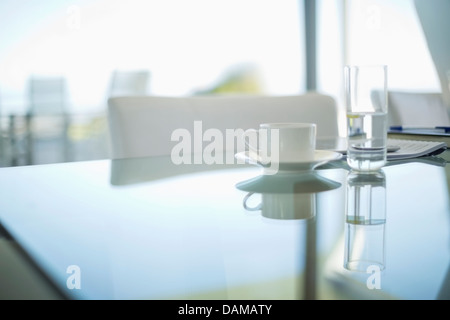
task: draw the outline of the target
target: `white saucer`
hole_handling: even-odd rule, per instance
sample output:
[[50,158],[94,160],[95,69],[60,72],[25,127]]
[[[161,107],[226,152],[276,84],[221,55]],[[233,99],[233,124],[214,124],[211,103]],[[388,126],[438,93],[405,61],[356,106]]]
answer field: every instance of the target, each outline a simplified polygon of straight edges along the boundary
[[261,162],[260,157],[256,153],[247,151],[243,152],[240,152],[235,155],[236,159],[244,160],[246,163],[259,166],[265,169],[277,167],[279,171],[310,171],[317,167],[326,163],[330,161],[339,160],[343,155],[340,153],[327,150],[316,150],[313,161],[286,162],[276,163],[271,163],[265,164]]

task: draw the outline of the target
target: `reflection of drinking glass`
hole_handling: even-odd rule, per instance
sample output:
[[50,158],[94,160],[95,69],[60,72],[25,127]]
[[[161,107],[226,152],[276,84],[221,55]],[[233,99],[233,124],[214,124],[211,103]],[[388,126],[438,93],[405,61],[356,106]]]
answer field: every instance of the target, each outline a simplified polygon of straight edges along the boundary
[[379,270],[383,270],[385,266],[385,242],[386,202],[386,190],[385,175],[381,170],[370,174],[359,174],[354,172],[350,172],[347,178],[347,197],[346,214],[345,237],[345,248],[344,267],[351,271],[367,272],[368,268],[372,266],[377,266]]
[[345,81],[348,133],[348,140],[347,161],[349,165],[353,170],[362,171],[372,171],[380,169],[386,161],[387,119],[387,66],[345,66]]

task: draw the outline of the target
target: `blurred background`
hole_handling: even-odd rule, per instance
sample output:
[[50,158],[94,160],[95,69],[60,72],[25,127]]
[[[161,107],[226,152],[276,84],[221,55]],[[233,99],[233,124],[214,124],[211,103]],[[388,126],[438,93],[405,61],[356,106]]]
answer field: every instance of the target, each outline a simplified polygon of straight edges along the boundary
[[389,68],[389,89],[414,92],[441,92],[441,86],[413,0],[239,0],[41,0],[1,0],[0,9],[0,166],[14,166],[109,158],[107,114],[107,98],[119,95],[152,95],[175,96],[218,94],[245,94],[290,95],[316,91],[332,95],[343,108],[343,66],[347,64],[387,64]]

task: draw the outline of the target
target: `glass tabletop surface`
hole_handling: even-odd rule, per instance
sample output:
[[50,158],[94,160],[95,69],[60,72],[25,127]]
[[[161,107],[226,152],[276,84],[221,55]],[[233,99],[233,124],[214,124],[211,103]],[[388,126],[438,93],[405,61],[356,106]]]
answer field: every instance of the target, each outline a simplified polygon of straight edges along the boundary
[[0,223],[56,286],[70,298],[81,299],[450,299],[450,210],[449,195],[450,173],[450,150],[441,155],[404,161],[390,162],[376,174],[358,174],[350,171],[343,160],[327,163],[312,171],[284,172],[274,175],[264,175],[259,167],[248,165],[175,165],[166,157],[93,161],[0,169]]

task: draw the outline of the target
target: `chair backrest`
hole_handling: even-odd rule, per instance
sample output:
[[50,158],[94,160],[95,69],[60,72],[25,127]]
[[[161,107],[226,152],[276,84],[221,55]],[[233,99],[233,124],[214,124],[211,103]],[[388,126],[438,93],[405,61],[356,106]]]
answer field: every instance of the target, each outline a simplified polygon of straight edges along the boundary
[[129,71],[115,70],[112,74],[110,84],[109,92],[107,97],[126,96],[135,96],[140,95],[140,96],[148,94],[148,89],[150,76],[150,72],[146,70],[133,71]]
[[28,83],[29,105],[29,113],[33,115],[59,115],[67,112],[67,88],[66,79],[63,77],[31,77]]
[[311,122],[317,124],[317,135],[322,138],[338,136],[338,123],[337,106],[335,100],[328,96],[315,93],[309,93],[304,95],[290,96],[206,96],[184,97],[158,97],[154,96],[132,97],[117,97],[108,99],[109,111],[109,121],[113,158],[120,158],[170,155],[172,148],[177,143],[170,140],[175,129],[186,129],[194,136],[194,121],[201,121],[203,132],[211,127],[225,133],[227,129],[241,129],[258,128],[260,123],[275,122]]
[[392,91],[388,93],[388,102],[389,108],[388,125],[391,126],[401,125],[414,126],[428,126],[432,127],[437,126],[450,126],[450,120],[447,112],[447,108],[443,100],[442,94],[436,93],[397,92]]

